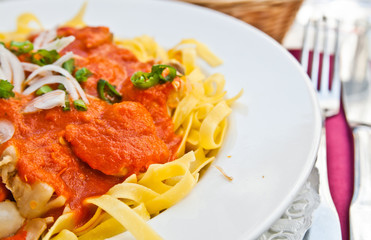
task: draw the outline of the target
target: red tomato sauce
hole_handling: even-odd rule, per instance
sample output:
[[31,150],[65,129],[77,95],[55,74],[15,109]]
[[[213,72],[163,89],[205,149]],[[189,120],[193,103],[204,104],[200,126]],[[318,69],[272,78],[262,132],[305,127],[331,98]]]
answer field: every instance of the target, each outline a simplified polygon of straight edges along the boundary
[[5,200],[6,200],[10,193],[9,190],[5,187],[5,183],[4,185],[1,180],[2,180],[0,176],[0,202],[4,201]]
[[12,139],[0,147],[0,153],[9,145],[15,145],[18,155],[17,170],[22,180],[29,183],[39,182],[45,182],[54,188],[57,195],[64,195],[72,210],[76,212],[78,217],[77,221],[80,225],[90,217],[89,208],[83,205],[83,200],[88,197],[101,195],[114,185],[121,182],[129,175],[144,172],[152,163],[165,163],[174,159],[176,151],[181,140],[180,136],[175,135],[172,122],[167,112],[166,102],[170,92],[174,90],[172,84],[168,83],[160,85],[144,90],[135,88],[129,79],[135,71],[150,71],[153,62],[141,63],[130,51],[118,47],[112,43],[112,35],[106,27],[87,27],[82,29],[66,28],[61,28],[57,31],[59,36],[65,36],[74,35],[77,39],[64,50],[61,54],[71,51],[80,56],[75,58],[76,68],[87,67],[93,74],[82,86],[87,94],[97,97],[97,80],[103,79],[113,84],[123,96],[123,102],[111,105],[97,98],[89,97],[88,111],[78,111],[71,106],[71,111],[63,111],[60,107],[29,114],[23,114],[22,110],[32,97],[18,95],[14,98],[8,99],[0,99],[0,119],[7,119],[15,125],[15,133]]
[[65,27],[58,29],[58,36],[68,36],[72,35],[76,37],[76,40],[61,52],[64,53],[71,51],[84,57],[83,59],[77,58],[76,65],[82,67],[86,67],[95,74],[89,77],[87,82],[82,84],[86,92],[91,95],[97,96],[97,83],[99,79],[103,79],[114,85],[123,96],[123,100],[140,102],[149,111],[154,121],[158,135],[168,146],[174,154],[181,139],[174,134],[172,121],[168,114],[166,102],[169,95],[174,89],[171,83],[160,84],[145,90],[136,88],[131,82],[130,78],[133,73],[139,71],[150,72],[151,68],[154,63],[153,61],[143,63],[137,60],[133,53],[128,50],[112,44],[113,37],[108,28],[104,27],[90,27],[79,29]]
[[21,228],[16,234],[10,237],[4,238],[1,240],[26,240],[27,238],[27,232]]

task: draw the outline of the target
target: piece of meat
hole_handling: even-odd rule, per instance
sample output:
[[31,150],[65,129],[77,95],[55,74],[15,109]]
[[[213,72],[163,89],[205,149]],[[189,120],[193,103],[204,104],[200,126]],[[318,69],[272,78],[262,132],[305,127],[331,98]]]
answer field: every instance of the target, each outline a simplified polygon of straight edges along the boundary
[[113,105],[104,112],[100,118],[85,124],[75,125],[72,124],[67,126],[65,136],[67,140],[71,145],[74,152],[82,161],[86,162],[89,166],[102,172],[108,175],[124,176],[129,174],[142,172],[146,170],[150,164],[157,163],[164,163],[168,161],[170,157],[170,153],[166,144],[157,136],[156,129],[151,116],[147,110],[140,104],[135,102],[122,102]]

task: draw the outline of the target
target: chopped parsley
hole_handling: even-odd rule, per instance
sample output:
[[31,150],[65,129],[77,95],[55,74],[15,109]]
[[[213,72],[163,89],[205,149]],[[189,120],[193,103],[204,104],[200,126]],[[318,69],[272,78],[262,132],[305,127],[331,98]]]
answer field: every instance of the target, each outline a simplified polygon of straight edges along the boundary
[[7,98],[14,97],[15,95],[15,93],[13,91],[14,86],[10,83],[8,81],[0,79],[0,98],[9,99]]
[[39,96],[52,91],[52,88],[50,86],[46,85],[44,86],[43,86],[36,91],[36,95]]
[[88,77],[92,75],[92,72],[86,68],[84,67],[76,71],[75,76],[76,80],[79,82],[86,82]]
[[59,54],[56,50],[51,50],[39,49],[38,51],[32,54],[31,58],[31,62],[40,66],[42,66],[54,63],[55,61],[59,59],[60,55]]
[[63,68],[66,69],[71,75],[74,72],[75,68],[75,60],[73,59],[72,59],[65,61],[62,65]]
[[30,41],[26,40],[28,41],[21,42],[15,41],[11,41],[10,43],[9,50],[11,51],[18,56],[19,55],[31,52],[33,49],[33,45]]
[[80,99],[76,100],[72,103],[74,103],[74,107],[79,111],[87,111],[87,107],[84,101]]

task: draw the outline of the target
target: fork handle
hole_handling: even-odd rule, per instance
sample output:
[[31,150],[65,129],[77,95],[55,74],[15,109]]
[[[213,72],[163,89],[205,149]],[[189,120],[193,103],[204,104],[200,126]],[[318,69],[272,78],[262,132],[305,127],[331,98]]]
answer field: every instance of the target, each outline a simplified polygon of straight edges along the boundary
[[318,189],[320,200],[320,204],[316,210],[313,215],[313,224],[308,234],[307,235],[307,239],[316,240],[341,240],[342,238],[341,228],[338,214],[334,204],[332,198],[329,187],[327,169],[327,162],[326,139],[326,133],[325,124],[323,121],[323,125],[321,134],[321,138],[319,147],[315,167],[317,168],[319,176],[319,184]]
[[355,167],[354,178],[354,191],[350,209],[350,236],[352,240],[357,240],[370,239],[371,233],[371,162],[371,127],[365,126],[358,126],[353,129],[354,143],[354,163]]
[[323,125],[321,133],[321,138],[317,156],[317,158],[315,166],[317,167],[319,174],[319,189],[318,189],[321,200],[321,202],[326,202],[326,203],[336,217],[338,218],[336,209],[334,203],[332,199],[331,193],[329,188],[328,175],[327,165],[326,134],[325,122],[323,122]]

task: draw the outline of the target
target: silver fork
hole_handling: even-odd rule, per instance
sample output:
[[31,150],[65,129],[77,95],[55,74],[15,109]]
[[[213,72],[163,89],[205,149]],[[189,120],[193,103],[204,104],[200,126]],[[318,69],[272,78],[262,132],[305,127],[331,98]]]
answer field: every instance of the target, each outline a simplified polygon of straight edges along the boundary
[[[305,28],[303,43],[303,47],[301,59],[301,63],[305,71],[308,72],[311,48],[311,42],[313,42],[313,56],[311,66],[310,76],[314,87],[317,91],[323,119],[321,140],[314,171],[318,168],[319,180],[319,189],[320,203],[317,209],[314,211],[312,220],[313,224],[306,234],[304,239],[315,239],[338,240],[342,238],[339,218],[330,193],[328,180],[327,167],[326,138],[325,119],[333,116],[339,113],[340,105],[340,95],[341,87],[339,73],[339,22],[336,21],[334,45],[334,64],[331,85],[329,84],[330,70],[330,59],[331,55],[330,34],[332,30],[327,19],[324,18],[320,20],[309,20]],[[321,55],[321,43],[323,47]],[[314,31],[314,34],[309,34]],[[322,64],[320,60],[322,57]]]

